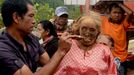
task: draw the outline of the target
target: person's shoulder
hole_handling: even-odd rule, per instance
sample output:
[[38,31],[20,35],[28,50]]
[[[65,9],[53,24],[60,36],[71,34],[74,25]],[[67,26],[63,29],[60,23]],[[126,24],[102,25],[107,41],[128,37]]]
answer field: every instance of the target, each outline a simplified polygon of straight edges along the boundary
[[111,49],[107,46],[102,44],[97,44],[96,46],[100,49],[104,50],[107,51],[105,50],[109,50]]
[[2,32],[4,33],[0,35],[0,42],[3,41],[5,41],[9,39],[9,38],[6,32]]
[[49,42],[47,43],[50,45],[58,45],[58,42],[59,38],[55,37]]
[[10,38],[7,33],[2,33],[4,34],[0,35],[0,49],[8,48],[12,48],[9,46],[12,46],[12,41],[11,43]]
[[38,37],[33,34],[29,34],[28,37],[29,38],[32,40],[39,40],[39,37]]
[[5,27],[4,27],[0,29],[0,35],[2,35],[5,31]]
[[108,17],[103,15],[101,15],[101,19],[104,20],[108,20]]
[[57,37],[55,37],[51,40],[54,41],[58,41],[60,39]]
[[39,42],[40,38],[32,34],[30,34],[26,37],[27,41],[28,41],[32,43],[33,44],[39,44]]

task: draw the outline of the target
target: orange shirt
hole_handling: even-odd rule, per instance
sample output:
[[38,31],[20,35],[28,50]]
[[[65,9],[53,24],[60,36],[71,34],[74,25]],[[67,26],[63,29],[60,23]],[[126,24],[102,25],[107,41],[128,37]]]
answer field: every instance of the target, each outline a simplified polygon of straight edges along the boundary
[[126,19],[123,20],[121,24],[114,24],[110,22],[109,21],[107,17],[102,17],[102,23],[101,30],[103,34],[107,34],[111,36],[113,38],[114,42],[114,50],[112,50],[112,52],[115,57],[119,57],[120,58],[122,62],[126,60],[127,54],[127,45],[126,32],[127,28],[128,30],[129,25]]

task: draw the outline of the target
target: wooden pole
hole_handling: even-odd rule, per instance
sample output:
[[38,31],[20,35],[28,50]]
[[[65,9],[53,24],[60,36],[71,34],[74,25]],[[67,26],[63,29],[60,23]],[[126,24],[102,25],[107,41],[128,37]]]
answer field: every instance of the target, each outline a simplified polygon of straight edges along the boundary
[[88,15],[89,15],[90,4],[90,0],[86,0],[85,5],[85,14]]
[[80,13],[83,14],[83,7],[84,6],[80,5]]

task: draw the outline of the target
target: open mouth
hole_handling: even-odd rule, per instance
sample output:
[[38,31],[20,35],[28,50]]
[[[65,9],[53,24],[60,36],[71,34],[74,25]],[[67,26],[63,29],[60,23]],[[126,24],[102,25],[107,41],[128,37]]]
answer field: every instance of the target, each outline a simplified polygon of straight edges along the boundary
[[84,37],[83,41],[84,40],[86,42],[91,42],[91,39],[90,38]]
[[116,21],[120,19],[118,18],[114,18],[115,21],[116,19]]

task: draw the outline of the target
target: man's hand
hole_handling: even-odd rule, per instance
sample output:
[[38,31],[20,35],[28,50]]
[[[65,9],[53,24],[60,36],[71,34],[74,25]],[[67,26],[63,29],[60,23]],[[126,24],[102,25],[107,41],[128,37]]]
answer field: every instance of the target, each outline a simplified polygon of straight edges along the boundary
[[64,33],[63,32],[59,38],[59,42],[58,51],[62,53],[61,54],[65,55],[70,49],[71,47],[71,40],[69,36],[69,33],[65,32]]
[[58,50],[64,55],[70,50],[71,46],[72,42],[71,44],[71,39],[76,39],[77,40],[82,39],[82,36],[76,35],[71,35],[67,32],[64,32],[64,34],[63,32],[59,38],[59,46]]

